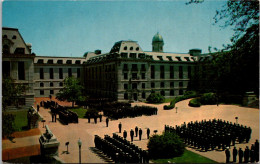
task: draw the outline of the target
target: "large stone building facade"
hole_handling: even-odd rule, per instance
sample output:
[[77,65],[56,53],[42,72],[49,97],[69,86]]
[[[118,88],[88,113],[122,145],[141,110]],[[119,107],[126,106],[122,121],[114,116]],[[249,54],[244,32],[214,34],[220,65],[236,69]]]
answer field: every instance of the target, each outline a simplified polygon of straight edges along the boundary
[[3,42],[3,77],[10,76],[18,83],[23,83],[29,86],[29,89],[24,96],[25,100],[24,105],[32,105],[35,97],[49,97],[49,95],[55,96],[63,86],[63,80],[67,77],[73,76],[80,79],[85,88],[87,94],[105,98],[111,98],[117,101],[128,101],[132,100],[139,101],[143,101],[148,97],[151,92],[158,92],[167,98],[175,96],[183,95],[189,85],[190,78],[195,69],[196,61],[200,59],[201,50],[197,49],[190,50],[190,52],[185,54],[169,53],[162,52],[164,43],[162,36],[158,33],[152,38],[152,51],[143,51],[139,44],[135,41],[128,40],[116,42],[109,53],[103,53],[99,50],[87,53],[82,57],[57,57],[37,56],[31,53],[31,44],[26,44],[23,39],[18,30],[13,28],[3,28],[3,32],[2,36]]

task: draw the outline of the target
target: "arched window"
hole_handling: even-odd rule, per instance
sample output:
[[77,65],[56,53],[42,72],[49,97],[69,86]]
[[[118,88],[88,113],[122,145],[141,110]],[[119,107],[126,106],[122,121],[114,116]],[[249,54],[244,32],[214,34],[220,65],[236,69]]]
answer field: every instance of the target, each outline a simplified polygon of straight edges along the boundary
[[127,50],[127,46],[126,47],[125,45],[124,50]]
[[137,46],[136,51],[139,51],[139,47],[138,48]]
[[130,50],[133,50],[133,47],[130,47]]

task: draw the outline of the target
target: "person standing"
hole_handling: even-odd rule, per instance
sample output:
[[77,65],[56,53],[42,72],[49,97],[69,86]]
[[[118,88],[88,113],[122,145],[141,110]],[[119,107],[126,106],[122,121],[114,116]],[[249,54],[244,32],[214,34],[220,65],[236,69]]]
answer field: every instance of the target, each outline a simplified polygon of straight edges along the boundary
[[249,158],[249,154],[250,152],[248,146],[246,146],[246,148],[244,152],[244,162],[247,163],[248,163]]
[[127,137],[127,133],[126,130],[124,130],[123,135],[124,139],[128,138]]
[[239,154],[238,152],[239,158],[239,163],[242,163],[243,161],[244,152],[243,151],[240,147],[239,149]]
[[138,127],[136,125],[135,130],[136,137],[135,135],[136,138],[138,135]]
[[133,142],[134,132],[134,130],[132,128],[130,132],[131,142]]
[[226,163],[229,163],[230,157],[230,152],[228,146],[225,151],[226,157]]
[[147,127],[147,139],[149,139],[150,131],[149,127],[148,129]]
[[95,114],[94,119],[95,124],[97,124],[97,116]]
[[108,127],[109,122],[109,118],[107,116],[106,121],[106,127]]
[[139,132],[139,140],[141,140],[142,136],[142,129],[140,127]]
[[237,150],[235,146],[233,149],[233,163],[237,162],[236,161],[237,154]]
[[118,126],[119,130],[119,133],[121,133],[121,130],[122,126],[121,121]]

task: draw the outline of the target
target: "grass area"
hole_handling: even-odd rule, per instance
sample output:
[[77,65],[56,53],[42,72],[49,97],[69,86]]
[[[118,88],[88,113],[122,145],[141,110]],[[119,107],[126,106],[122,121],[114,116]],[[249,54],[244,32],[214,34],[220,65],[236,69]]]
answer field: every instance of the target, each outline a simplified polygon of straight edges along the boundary
[[72,108],[68,110],[75,112],[76,114],[77,112],[77,114],[79,118],[84,118],[85,114],[87,110],[88,109],[78,108]]
[[168,98],[163,101],[165,102],[159,103],[150,103],[146,101],[144,101],[145,103],[152,104],[159,104],[157,105],[165,103],[169,103],[175,98]]
[[202,156],[192,152],[185,149],[184,153],[181,157],[177,157],[170,159],[163,159],[151,160],[155,163],[168,163],[169,160],[172,164],[173,162],[175,163],[217,163],[217,162]]
[[27,110],[23,110],[21,111],[9,111],[5,113],[9,114],[13,114],[15,117],[14,123],[14,127],[15,131],[21,131],[26,130],[27,124]]

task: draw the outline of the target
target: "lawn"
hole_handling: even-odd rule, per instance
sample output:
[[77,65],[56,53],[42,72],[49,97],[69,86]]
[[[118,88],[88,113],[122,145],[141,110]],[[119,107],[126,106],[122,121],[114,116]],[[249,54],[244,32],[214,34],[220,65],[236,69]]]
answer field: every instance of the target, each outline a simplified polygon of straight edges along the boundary
[[169,159],[163,159],[151,160],[155,163],[168,163],[169,160],[172,163],[217,163],[217,162],[202,156],[192,152],[185,149],[184,153],[181,157],[177,157]]
[[27,129],[27,110],[23,110],[19,111],[9,111],[5,113],[12,114],[15,116],[14,127],[15,131],[22,131]]
[[77,114],[79,118],[84,118],[85,114],[87,110],[88,109],[78,108],[72,108],[68,110],[75,112],[76,114],[77,112]]

